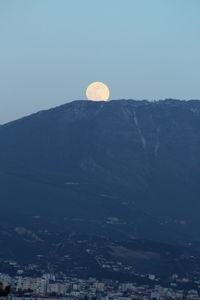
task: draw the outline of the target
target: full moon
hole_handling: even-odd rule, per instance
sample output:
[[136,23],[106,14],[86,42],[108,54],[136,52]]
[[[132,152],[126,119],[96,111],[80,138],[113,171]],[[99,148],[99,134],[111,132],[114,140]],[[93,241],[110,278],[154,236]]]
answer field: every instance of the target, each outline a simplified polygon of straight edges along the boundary
[[107,101],[109,98],[109,93],[110,95],[109,89],[106,84],[105,84],[101,82],[93,82],[87,87],[86,91],[86,95],[88,100],[97,101]]

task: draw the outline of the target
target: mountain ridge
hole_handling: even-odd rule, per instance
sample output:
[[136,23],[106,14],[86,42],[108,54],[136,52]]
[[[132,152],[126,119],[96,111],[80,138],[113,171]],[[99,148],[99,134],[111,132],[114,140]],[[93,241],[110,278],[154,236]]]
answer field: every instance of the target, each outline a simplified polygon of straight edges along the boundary
[[113,103],[120,103],[127,102],[136,104],[140,104],[144,103],[148,104],[152,104],[152,103],[156,104],[161,102],[166,103],[174,102],[175,103],[186,103],[184,102],[191,103],[196,103],[200,102],[200,99],[191,99],[187,100],[179,99],[167,98],[165,99],[153,100],[143,99],[139,100],[131,99],[114,99],[106,101],[93,101],[84,99],[80,100],[73,100],[60,105],[57,105],[51,108],[43,109],[39,110],[35,112],[7,122],[2,124],[0,124],[0,126],[10,125],[11,124],[25,119],[36,115],[50,112],[64,108],[69,105],[71,105],[77,103],[83,103],[83,105],[91,104],[92,105],[99,105],[99,103],[106,105],[106,104]]

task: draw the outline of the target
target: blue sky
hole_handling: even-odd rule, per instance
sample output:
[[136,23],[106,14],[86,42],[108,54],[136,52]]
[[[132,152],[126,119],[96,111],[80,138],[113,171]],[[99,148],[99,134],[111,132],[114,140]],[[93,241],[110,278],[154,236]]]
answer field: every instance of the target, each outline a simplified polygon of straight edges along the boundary
[[110,87],[111,99],[162,99],[167,98],[192,99],[200,99],[200,0],[74,0],[0,0],[0,123],[4,123],[42,109],[46,109],[70,101],[78,99],[85,99],[85,90],[88,84],[94,81],[103,81]]

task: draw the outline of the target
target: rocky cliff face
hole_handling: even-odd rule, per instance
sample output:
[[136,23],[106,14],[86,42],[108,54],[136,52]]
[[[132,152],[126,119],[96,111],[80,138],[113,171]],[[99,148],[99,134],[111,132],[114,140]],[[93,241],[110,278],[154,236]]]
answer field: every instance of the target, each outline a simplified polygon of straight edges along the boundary
[[132,237],[137,236],[160,239],[168,239],[184,241],[196,241],[198,234],[198,222],[200,206],[200,101],[190,101],[168,100],[156,102],[124,100],[105,102],[75,101],[56,108],[41,112],[4,125],[0,127],[0,162],[1,166],[0,181],[2,208],[14,214],[35,215],[46,216],[65,220],[67,226],[73,229],[100,232]]

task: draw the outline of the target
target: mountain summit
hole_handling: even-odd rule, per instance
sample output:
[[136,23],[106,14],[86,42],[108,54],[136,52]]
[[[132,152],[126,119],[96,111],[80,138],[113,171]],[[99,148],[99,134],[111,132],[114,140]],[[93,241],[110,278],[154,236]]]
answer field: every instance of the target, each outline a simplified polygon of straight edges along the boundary
[[79,231],[98,232],[107,235],[117,235],[122,237],[142,237],[160,240],[179,241],[185,243],[193,240],[197,241],[198,233],[200,202],[200,101],[196,100],[187,101],[173,100],[166,100],[155,102],[127,100],[105,102],[76,101],[5,124],[0,127],[0,162],[1,166],[0,183],[2,210],[5,214],[29,216],[48,217],[63,223],[68,228]]

